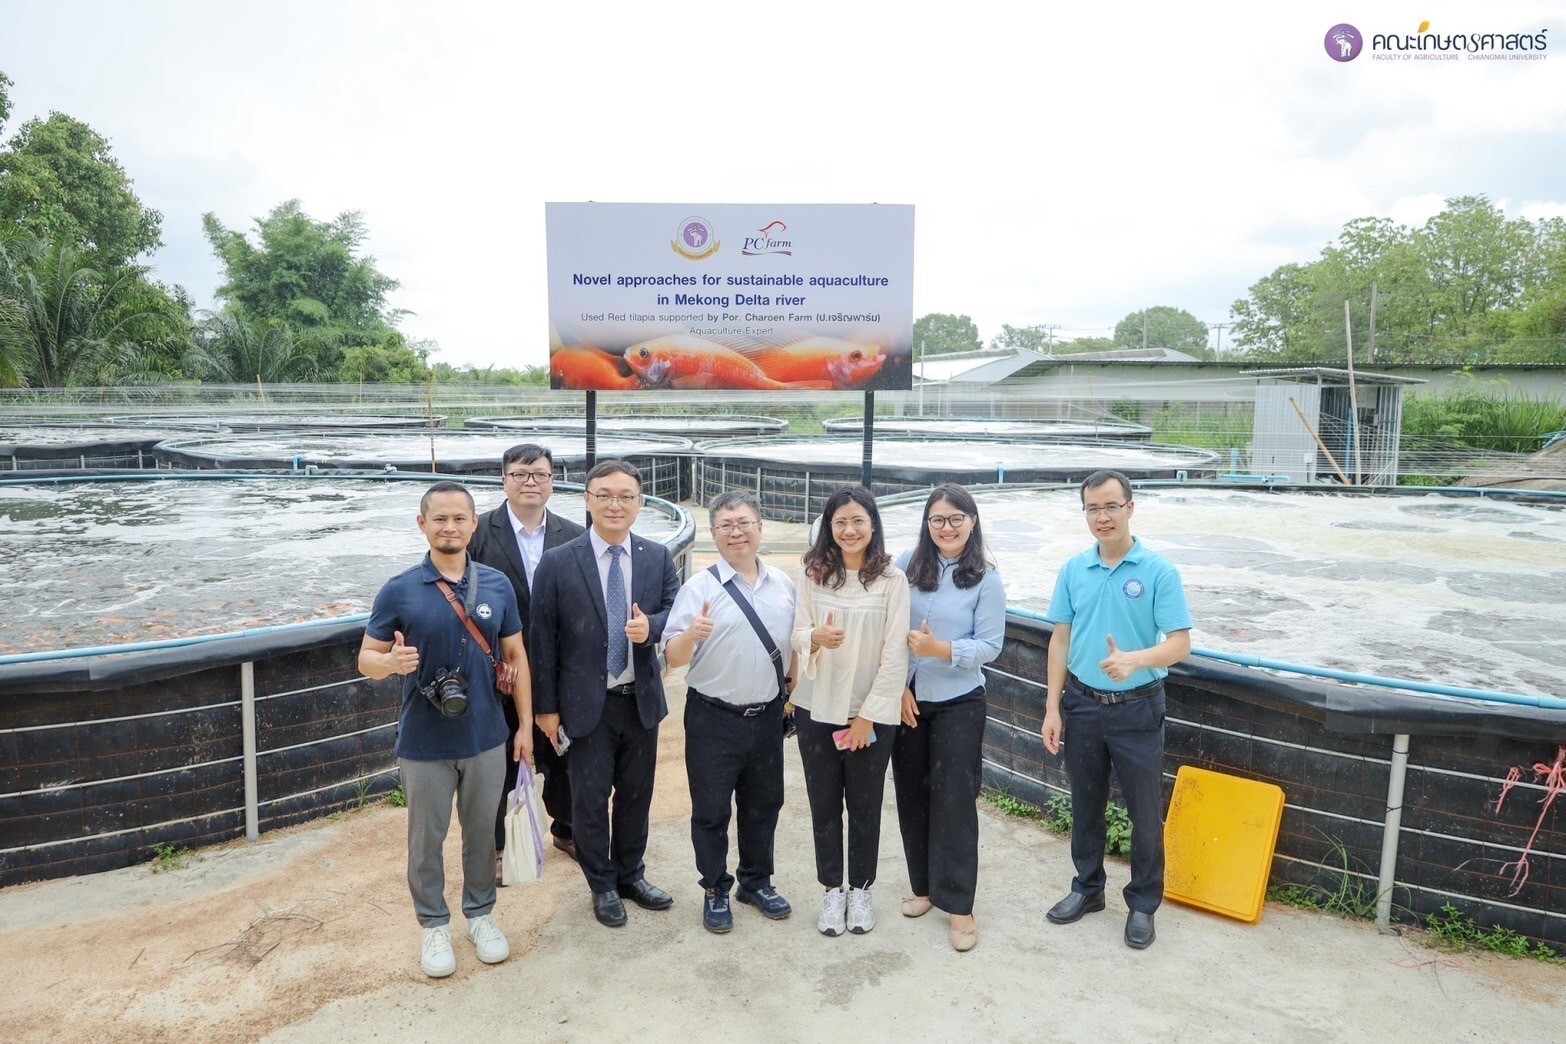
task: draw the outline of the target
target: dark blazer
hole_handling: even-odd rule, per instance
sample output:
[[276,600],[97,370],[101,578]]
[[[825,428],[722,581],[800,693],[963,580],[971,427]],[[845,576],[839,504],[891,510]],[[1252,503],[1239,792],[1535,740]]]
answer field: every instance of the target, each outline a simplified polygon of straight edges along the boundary
[[[530,618],[530,594],[523,562],[507,504],[504,500],[499,507],[480,516],[477,529],[470,543],[469,552],[476,561],[500,570],[510,579],[515,590],[524,630],[524,641]],[[584,527],[546,509],[544,544],[545,551],[564,544],[585,532]]]
[[[529,628],[529,647],[533,676],[533,705],[535,714],[560,713],[568,737],[585,737],[599,723],[606,695],[607,626],[604,599],[590,537],[586,533],[561,546],[545,552],[535,573]],[[651,729],[668,714],[656,651],[680,584],[670,551],[661,544],[632,533],[630,538],[633,591],[630,598],[649,619],[649,640],[630,646],[636,677],[636,697],[642,726]]]

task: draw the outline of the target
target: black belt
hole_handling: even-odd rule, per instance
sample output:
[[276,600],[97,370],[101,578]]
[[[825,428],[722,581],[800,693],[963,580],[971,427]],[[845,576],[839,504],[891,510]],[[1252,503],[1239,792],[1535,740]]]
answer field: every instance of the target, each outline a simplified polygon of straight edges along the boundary
[[688,689],[688,695],[693,695],[702,701],[716,707],[746,718],[758,716],[763,713],[779,700],[779,696],[762,703],[741,705],[731,703],[714,698],[693,689]]
[[1154,696],[1163,689],[1163,678],[1131,690],[1101,690],[1086,685],[1074,675],[1070,675],[1069,680],[1091,698],[1102,705],[1115,705]]
[[635,683],[631,682],[616,686],[610,687],[606,690],[608,695],[626,697],[634,696],[636,692]]

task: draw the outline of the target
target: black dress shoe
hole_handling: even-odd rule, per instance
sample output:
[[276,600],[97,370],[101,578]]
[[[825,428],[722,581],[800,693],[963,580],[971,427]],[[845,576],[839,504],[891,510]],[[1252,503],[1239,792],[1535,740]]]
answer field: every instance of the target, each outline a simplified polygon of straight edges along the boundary
[[673,903],[673,898],[663,890],[652,885],[643,878],[627,884],[622,884],[620,890],[628,898],[642,908],[650,910],[662,910],[670,908]]
[[1154,914],[1131,911],[1127,918],[1124,935],[1126,944],[1135,949],[1146,949],[1155,941]]
[[1058,924],[1067,924],[1075,922],[1088,913],[1105,910],[1105,901],[1102,893],[1091,896],[1073,891],[1049,910],[1045,916],[1050,922]]
[[594,915],[603,926],[613,927],[623,926],[627,920],[626,910],[620,896],[617,891],[611,890],[605,893],[593,893],[593,903]]

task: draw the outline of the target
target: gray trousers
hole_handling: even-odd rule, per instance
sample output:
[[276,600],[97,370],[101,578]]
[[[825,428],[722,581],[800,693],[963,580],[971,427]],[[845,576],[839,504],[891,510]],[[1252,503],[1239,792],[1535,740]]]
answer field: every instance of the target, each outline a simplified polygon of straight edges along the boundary
[[506,754],[503,744],[466,759],[438,761],[398,759],[408,813],[408,882],[419,924],[426,928],[448,924],[451,915],[446,901],[443,847],[450,824],[454,795],[462,837],[463,887],[462,910],[468,920],[490,913],[496,902],[496,881],[494,819],[506,771]]

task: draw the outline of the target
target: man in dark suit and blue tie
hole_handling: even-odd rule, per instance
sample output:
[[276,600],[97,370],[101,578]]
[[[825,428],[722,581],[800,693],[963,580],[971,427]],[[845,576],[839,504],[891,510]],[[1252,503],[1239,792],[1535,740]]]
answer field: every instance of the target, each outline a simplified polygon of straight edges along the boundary
[[[546,510],[553,488],[553,459],[548,447],[525,442],[506,449],[501,462],[505,503],[481,516],[468,550],[474,560],[505,573],[516,593],[525,641],[530,615],[530,593],[538,564],[545,550],[562,545],[584,533],[584,526]],[[551,821],[552,845],[576,859],[571,813],[571,792],[566,761],[549,742],[534,742],[535,763],[544,780],[542,798]],[[505,849],[504,815],[519,770],[517,761],[508,760],[503,793],[497,814],[496,835],[497,852]],[[519,724],[508,700],[504,705],[512,738]]]
[[552,739],[562,727],[571,740],[568,762],[572,793],[572,824],[580,863],[592,891],[595,917],[606,926],[620,926],[627,920],[622,895],[645,909],[668,909],[673,898],[646,880],[644,861],[656,765],[658,725],[668,712],[655,652],[680,585],[668,548],[630,532],[642,504],[640,473],[625,461],[605,460],[587,473],[585,501],[593,522],[586,534],[544,553],[534,577],[528,643],[534,677],[534,709],[539,730]]

